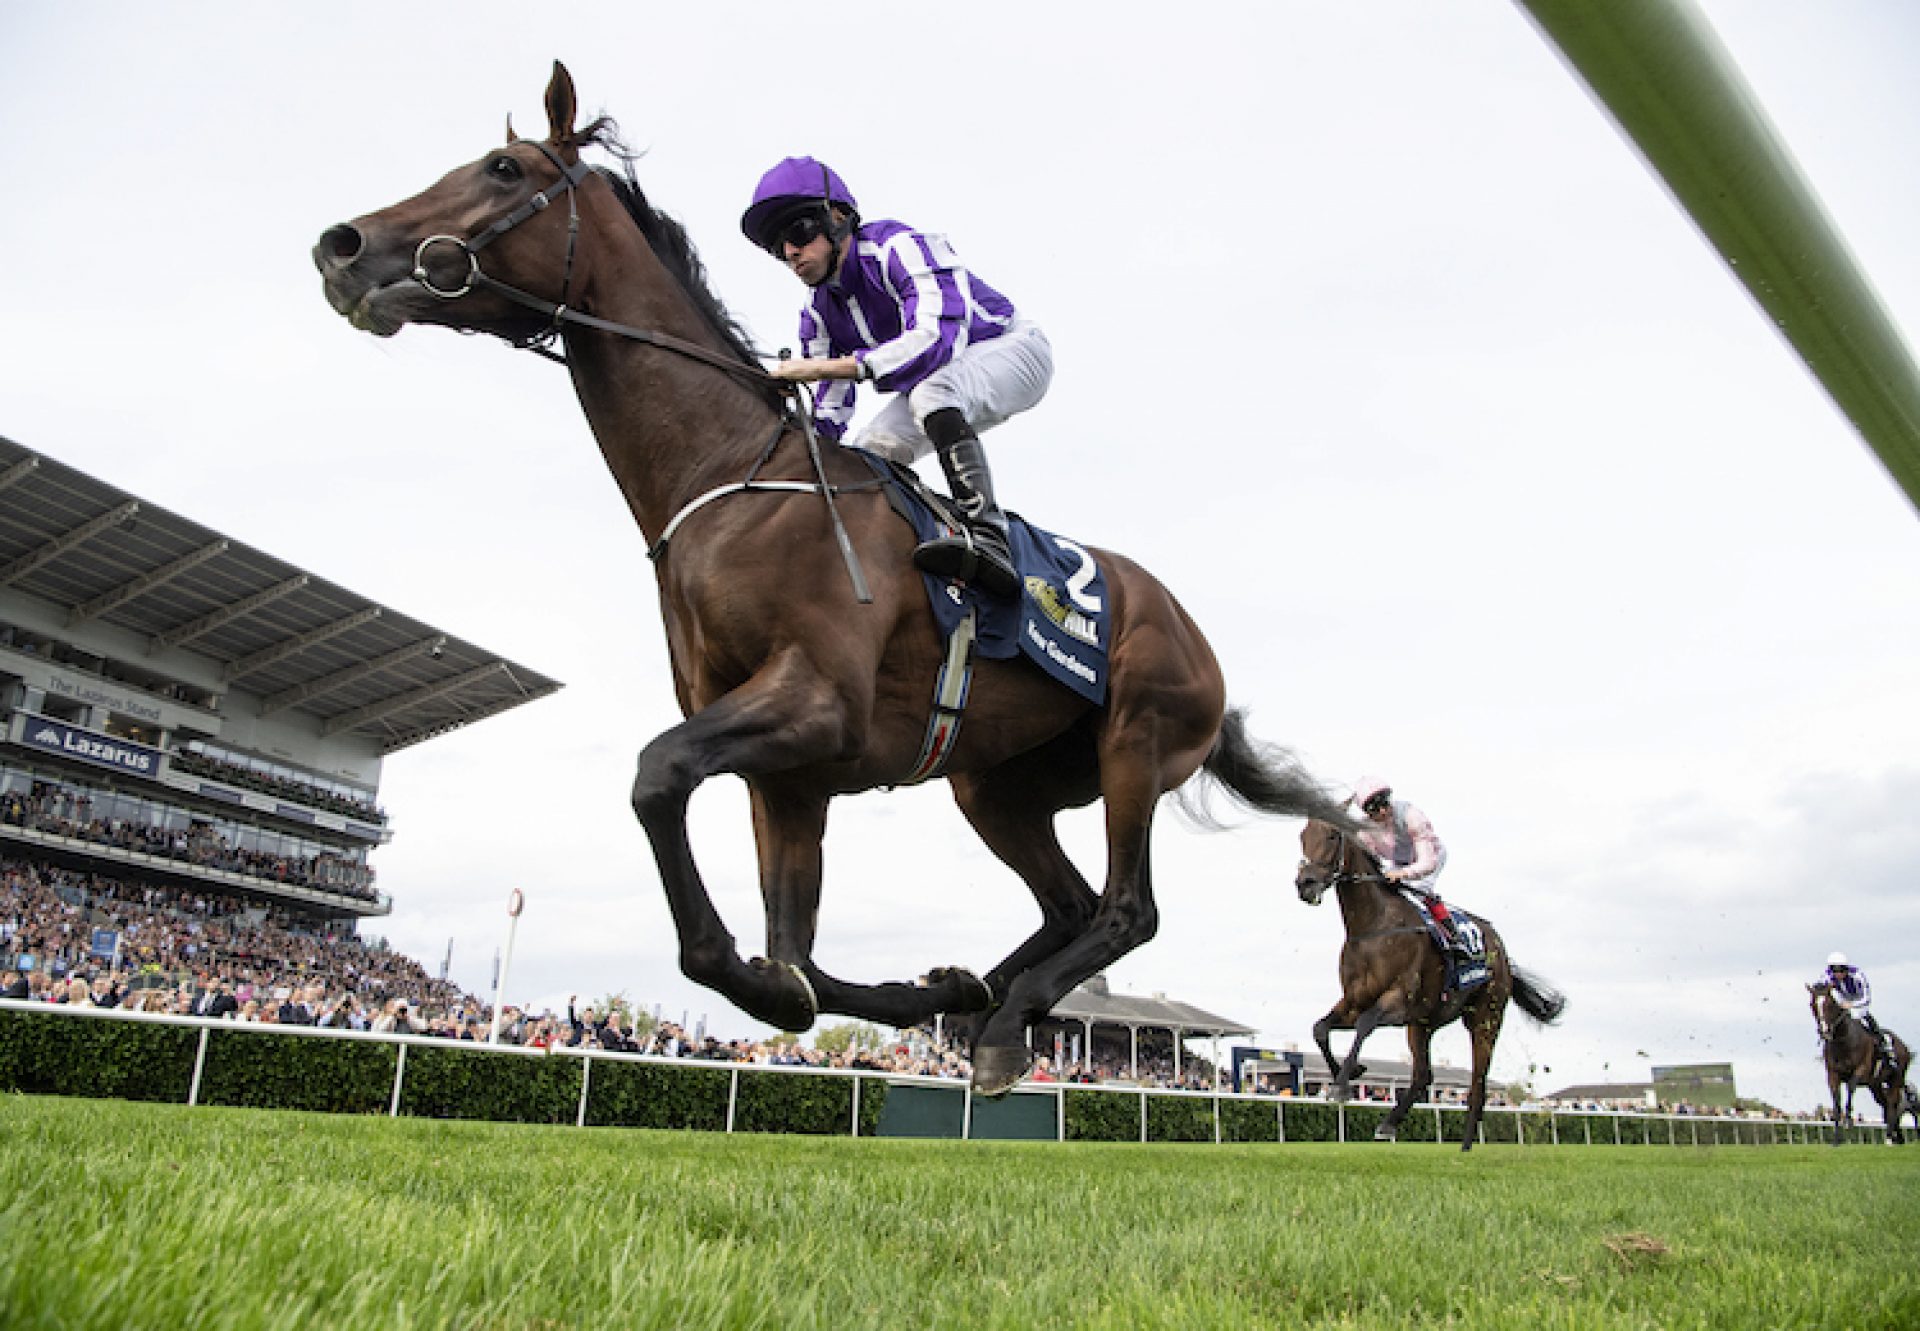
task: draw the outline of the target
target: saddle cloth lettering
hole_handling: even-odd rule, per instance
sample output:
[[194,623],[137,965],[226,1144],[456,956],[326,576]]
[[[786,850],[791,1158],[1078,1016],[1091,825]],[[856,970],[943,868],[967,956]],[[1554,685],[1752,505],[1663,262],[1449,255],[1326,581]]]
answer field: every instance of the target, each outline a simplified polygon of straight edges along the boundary
[[[981,658],[1005,660],[1023,653],[1045,672],[1096,706],[1104,703],[1108,673],[1108,605],[1104,576],[1090,552],[1076,542],[1051,534],[1009,512],[1009,544],[1024,590],[1015,601],[986,596],[963,584],[930,574],[921,574],[941,636],[949,638],[971,605],[977,613],[976,652]],[[887,483],[890,500],[922,543],[951,533],[958,527],[935,511],[936,500],[913,473],[861,449],[852,449]]]

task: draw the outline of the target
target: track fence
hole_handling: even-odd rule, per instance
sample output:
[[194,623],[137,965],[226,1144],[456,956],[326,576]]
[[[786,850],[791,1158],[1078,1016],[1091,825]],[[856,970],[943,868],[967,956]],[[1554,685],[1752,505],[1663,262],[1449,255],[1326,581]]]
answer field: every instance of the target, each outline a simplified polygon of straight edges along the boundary
[[[965,1081],[860,1070],[727,1063],[577,1049],[482,1045],[421,1035],[246,1024],[225,1020],[0,1000],[0,1090],[147,1100],[421,1117],[761,1132],[1081,1141],[1309,1143],[1369,1140],[1391,1106],[1378,1102],[1068,1083],[1027,1083],[1000,1101],[975,1097]],[[1797,1145],[1833,1140],[1829,1120],[1489,1106],[1480,1126],[1479,1142],[1527,1147]],[[1462,1105],[1417,1105],[1400,1128],[1401,1141],[1458,1142],[1465,1125]],[[1847,1141],[1882,1141],[1882,1125],[1855,1123],[1845,1129]]]

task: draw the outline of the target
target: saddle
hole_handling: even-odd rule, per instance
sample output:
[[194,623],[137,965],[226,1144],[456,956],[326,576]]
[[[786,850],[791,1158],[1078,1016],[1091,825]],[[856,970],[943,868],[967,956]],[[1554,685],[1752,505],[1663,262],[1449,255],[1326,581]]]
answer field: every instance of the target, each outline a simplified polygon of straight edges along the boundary
[[[1108,599],[1104,576],[1089,551],[1078,543],[1042,530],[1009,512],[1009,547],[1022,582],[1022,593],[1012,600],[985,596],[959,580],[921,573],[939,631],[949,640],[971,613],[975,621],[974,650],[985,659],[1008,659],[1023,654],[1047,674],[1096,706],[1104,703],[1108,673]],[[949,500],[928,488],[913,471],[861,449],[851,448],[885,484],[890,503],[923,543],[962,530],[965,522]]]
[[1408,889],[1400,889],[1400,895],[1414,906],[1429,937],[1439,951],[1446,970],[1445,989],[1452,994],[1464,994],[1486,983],[1491,978],[1491,970],[1487,962],[1485,936],[1478,922],[1464,912],[1449,908],[1449,915],[1458,938],[1451,937],[1433,914],[1428,899],[1421,894]]

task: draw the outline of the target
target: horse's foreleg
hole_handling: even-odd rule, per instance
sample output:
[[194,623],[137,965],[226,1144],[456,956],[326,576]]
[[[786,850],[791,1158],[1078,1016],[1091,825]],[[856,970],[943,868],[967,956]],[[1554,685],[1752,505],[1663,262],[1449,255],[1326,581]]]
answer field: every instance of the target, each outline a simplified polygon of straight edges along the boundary
[[796,967],[812,988],[819,1011],[840,1013],[897,1027],[911,1027],[931,1019],[935,1014],[987,1005],[987,988],[967,971],[936,971],[923,983],[855,984],[824,972],[813,959],[822,881],[822,850],[828,802],[812,782],[791,782],[777,776],[755,779],[751,784],[755,835],[767,921],[767,955],[776,962]]
[[1330,1034],[1335,1029],[1351,1029],[1353,1019],[1343,1000],[1312,1026],[1312,1035],[1323,1057],[1324,1063],[1331,1074],[1339,1065],[1331,1049]]
[[[850,713],[825,680],[806,672],[795,658],[784,658],[749,682],[656,738],[640,753],[631,804],[650,840],[679,938],[681,968],[690,978],[720,992],[753,1017],[788,1030],[806,1030],[812,1023],[819,1005],[805,976],[792,961],[742,960],[709,895],[694,860],[686,828],[686,811],[693,791],[709,776],[730,771],[749,777],[837,759],[857,750],[859,737],[844,719]],[[781,945],[791,952],[798,938],[798,913],[789,911]],[[807,914],[818,901],[818,844],[813,850],[813,888]],[[804,927],[809,946],[811,922]]]
[[1365,1073],[1365,1066],[1358,1061],[1363,1042],[1388,1015],[1385,1004],[1377,1003],[1360,1014],[1353,1024],[1354,1038],[1346,1058],[1340,1065],[1328,1094],[1331,1100],[1344,1101],[1352,1098],[1351,1082]]

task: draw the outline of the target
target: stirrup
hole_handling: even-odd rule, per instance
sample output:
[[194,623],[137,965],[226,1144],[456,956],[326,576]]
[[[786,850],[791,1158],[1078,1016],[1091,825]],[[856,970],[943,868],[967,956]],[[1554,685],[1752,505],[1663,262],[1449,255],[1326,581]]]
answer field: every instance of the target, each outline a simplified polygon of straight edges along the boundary
[[991,548],[970,530],[959,535],[942,537],[920,544],[913,552],[913,564],[923,571],[938,576],[956,579],[996,597],[1012,600],[1022,588],[1019,576],[1006,556]]

